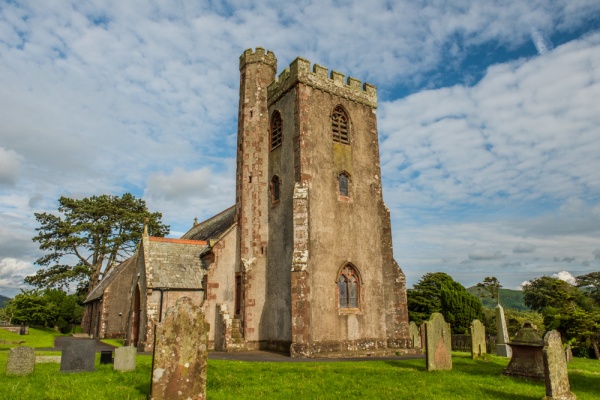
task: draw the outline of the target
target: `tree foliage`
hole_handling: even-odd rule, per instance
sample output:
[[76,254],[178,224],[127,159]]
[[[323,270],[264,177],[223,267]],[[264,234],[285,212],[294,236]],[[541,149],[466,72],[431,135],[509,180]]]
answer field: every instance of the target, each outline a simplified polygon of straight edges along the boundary
[[161,223],[162,213],[149,213],[145,201],[127,193],[121,196],[103,195],[80,199],[73,199],[62,196],[59,200],[58,215],[50,213],[35,213],[36,219],[40,225],[37,235],[33,239],[46,254],[37,260],[36,264],[47,268],[38,270],[36,275],[25,278],[26,282],[38,288],[66,288],[72,283],[78,284],[78,289],[90,292],[102,274],[106,274],[114,266],[130,256],[134,252],[143,232],[144,223],[147,222],[150,235],[162,237],[169,232],[169,227]]
[[72,325],[80,323],[83,315],[83,307],[79,304],[77,296],[73,294],[69,295],[63,291],[58,289],[47,289],[43,291],[36,290],[23,291],[10,300],[6,308],[10,313],[12,317],[11,323],[52,327],[57,327],[63,331],[68,330]]
[[[527,305],[533,309],[541,312],[544,317],[544,323],[547,329],[555,329],[560,332],[563,340],[570,343],[575,351],[585,355],[590,347],[594,350],[595,357],[600,358],[599,344],[600,340],[600,305],[594,297],[595,292],[590,290],[580,290],[576,287],[564,281],[547,276],[543,276],[534,280],[523,288],[525,301]],[[587,278],[593,282],[593,274]],[[591,284],[585,283],[584,287]]]
[[440,312],[451,325],[453,333],[465,333],[474,319],[482,319],[482,308],[481,301],[475,296],[468,292],[460,283],[456,282],[448,275],[444,273],[439,272],[435,273],[427,273],[421,279],[413,288],[408,290],[408,302],[409,318],[419,324],[428,319],[433,312]]
[[583,290],[587,294],[598,304],[600,305],[600,271],[598,272],[593,272],[583,275],[576,277],[577,286]]
[[499,291],[502,286],[499,281],[496,277],[486,277],[483,282],[477,284],[478,294],[479,292],[479,297],[487,298],[488,297],[495,300],[497,304],[500,304],[499,295]]

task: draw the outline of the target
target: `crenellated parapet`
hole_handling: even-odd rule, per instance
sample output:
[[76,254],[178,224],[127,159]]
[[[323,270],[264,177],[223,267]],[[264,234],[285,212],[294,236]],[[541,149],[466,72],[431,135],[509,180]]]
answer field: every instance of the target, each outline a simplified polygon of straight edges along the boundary
[[269,50],[265,51],[265,49],[258,46],[254,52],[252,49],[246,49],[240,57],[240,66],[239,64],[240,71],[246,64],[257,63],[262,63],[271,66],[276,72],[277,66],[277,60],[273,52]]
[[344,74],[333,70],[328,75],[328,69],[315,63],[311,71],[310,62],[303,58],[298,57],[284,70],[280,74],[268,87],[268,98],[270,104],[276,101],[298,82],[332,94],[375,108],[377,108],[377,98],[376,87],[368,83],[361,84],[361,81],[353,77],[349,77],[344,82]]

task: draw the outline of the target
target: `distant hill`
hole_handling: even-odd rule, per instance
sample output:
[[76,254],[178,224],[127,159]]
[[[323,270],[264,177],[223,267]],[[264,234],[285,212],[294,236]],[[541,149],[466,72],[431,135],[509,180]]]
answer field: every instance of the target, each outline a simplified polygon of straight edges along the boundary
[[0,308],[3,308],[10,299],[10,298],[0,295]]
[[[525,311],[530,309],[524,304],[524,295],[522,291],[518,290],[514,290],[501,288],[500,291],[500,300],[501,304],[504,308],[508,308]],[[487,298],[482,298],[481,300],[484,307],[489,308],[495,308],[497,303],[495,299]],[[480,297],[476,286],[474,286],[466,289],[468,291],[478,297]]]

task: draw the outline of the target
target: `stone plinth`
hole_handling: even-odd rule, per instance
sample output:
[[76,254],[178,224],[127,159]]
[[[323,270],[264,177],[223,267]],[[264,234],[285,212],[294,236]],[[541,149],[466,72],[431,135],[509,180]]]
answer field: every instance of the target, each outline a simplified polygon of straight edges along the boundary
[[546,389],[546,396],[543,400],[573,400],[577,398],[570,390],[570,385],[567,370],[567,365],[560,334],[556,330],[552,330],[544,336],[543,358],[544,366]]
[[23,346],[21,347],[17,347],[10,349],[6,366],[6,375],[26,375],[31,374],[34,370],[36,358],[34,348]]
[[544,345],[544,341],[539,335],[536,329],[534,329],[530,322],[525,322],[522,327],[517,333],[514,338],[509,344],[512,350],[512,357],[508,366],[504,369],[502,373],[509,376],[529,379],[544,380],[544,365],[542,349]]
[[470,327],[471,349],[471,353],[472,359],[479,358],[486,354],[487,354],[486,342],[485,333],[485,328],[483,324],[478,320],[474,320]]
[[205,322],[204,315],[199,307],[195,305],[189,297],[183,297],[178,300],[174,306],[168,309],[163,322],[157,325],[156,330],[150,400],[193,399],[206,399],[206,380],[207,352],[209,324]]
[[123,346],[115,349],[114,366],[114,370],[123,371],[134,371],[136,367],[136,362],[137,348],[132,346]]
[[60,369],[61,372],[72,372],[95,371],[95,355],[96,341],[93,339],[71,339],[65,341],[63,345]]
[[445,322],[443,315],[439,313],[433,313],[429,321],[424,322],[426,341],[426,351],[427,371],[442,370],[452,370],[451,344],[451,329],[450,324]]

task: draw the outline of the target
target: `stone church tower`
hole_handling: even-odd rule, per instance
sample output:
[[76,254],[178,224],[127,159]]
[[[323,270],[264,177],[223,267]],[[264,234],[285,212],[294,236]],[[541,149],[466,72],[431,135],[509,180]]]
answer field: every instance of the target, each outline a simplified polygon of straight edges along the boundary
[[311,70],[309,61],[299,57],[275,79],[277,61],[273,53],[258,49],[245,51],[240,58],[240,95],[237,156],[236,217],[238,230],[235,303],[235,315],[241,322],[247,348],[275,348],[289,350],[293,356],[342,356],[348,354],[375,354],[394,353],[409,346],[405,277],[393,258],[389,211],[383,203],[376,117],[377,99],[375,87],[338,73],[317,65]]

